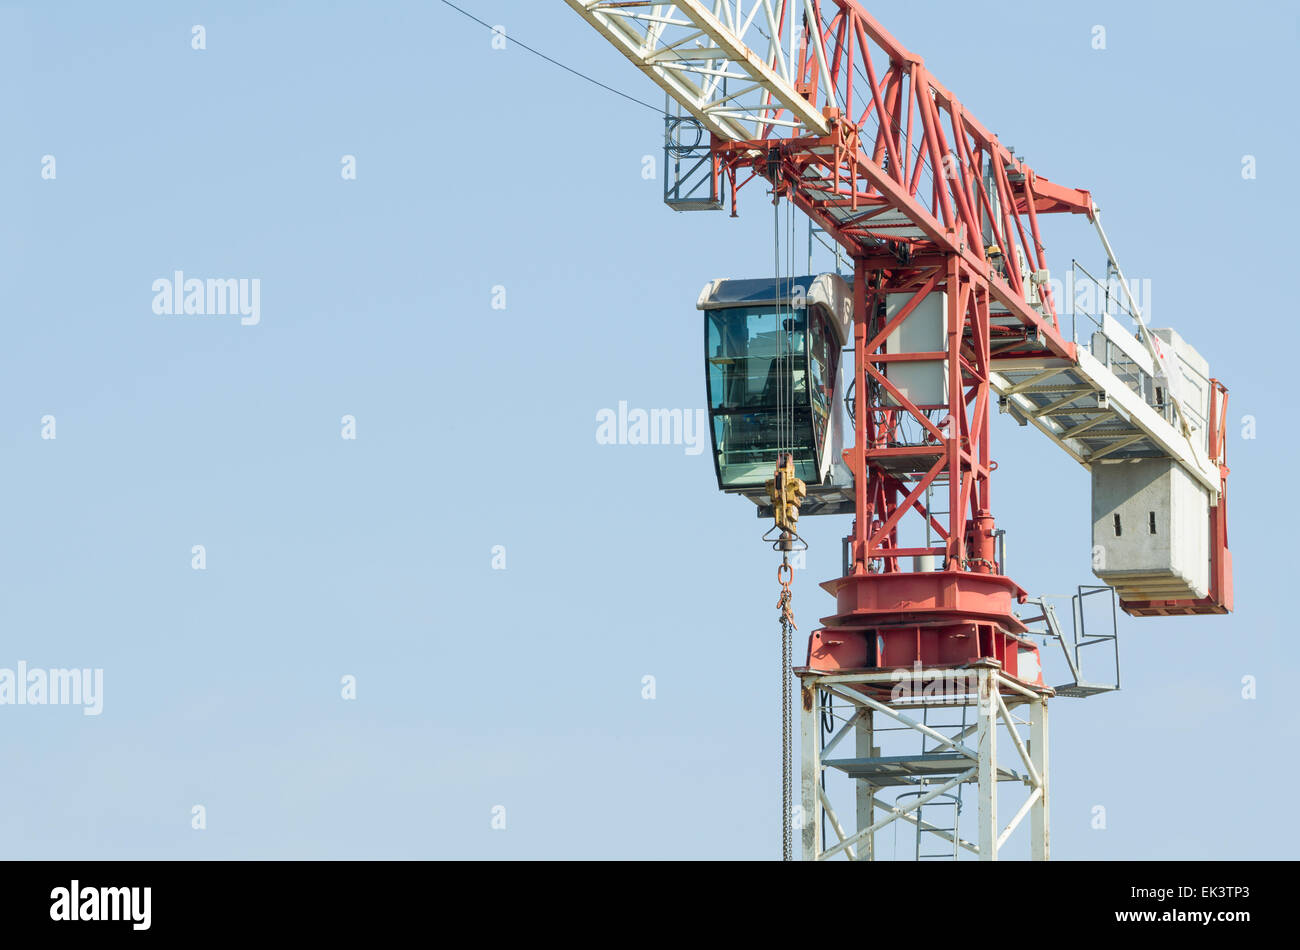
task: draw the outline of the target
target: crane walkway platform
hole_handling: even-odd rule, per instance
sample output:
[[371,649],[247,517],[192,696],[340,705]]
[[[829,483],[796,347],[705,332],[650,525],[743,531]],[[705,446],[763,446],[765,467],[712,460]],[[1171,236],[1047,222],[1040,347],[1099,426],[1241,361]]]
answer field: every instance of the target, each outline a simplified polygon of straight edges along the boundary
[[[822,763],[824,767],[837,769],[851,778],[863,780],[876,787],[914,785],[924,780],[956,776],[975,767],[976,760],[962,753],[931,752],[921,755],[892,756],[869,758],[852,758],[827,760]],[[998,767],[998,781],[1024,781],[1024,776],[1010,769]]]
[[[1045,354],[993,360],[990,385],[1000,398],[998,407],[1022,424],[1032,424],[1087,469],[1101,460],[1171,459],[1208,491],[1211,504],[1217,503],[1221,483],[1219,468],[1209,459],[1206,447],[1206,420],[1188,406],[1192,435],[1186,435],[1148,400],[1154,381],[1149,358],[1135,346],[1125,346],[1113,331],[1094,335],[1093,349],[1105,350],[1101,360],[1088,348],[1078,344],[1074,361]],[[1123,347],[1118,357],[1105,358],[1110,350]]]

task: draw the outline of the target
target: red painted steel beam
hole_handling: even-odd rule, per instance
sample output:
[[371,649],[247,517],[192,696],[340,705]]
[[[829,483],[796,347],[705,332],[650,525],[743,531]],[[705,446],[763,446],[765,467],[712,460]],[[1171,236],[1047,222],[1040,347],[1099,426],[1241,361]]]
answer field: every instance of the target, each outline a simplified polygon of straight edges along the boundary
[[[1093,213],[1090,193],[1049,182],[1015,156],[909,51],[854,0],[825,0],[817,5],[827,68],[822,72],[812,43],[803,42],[795,68],[796,88],[809,97],[827,82],[841,107],[824,109],[829,135],[808,135],[771,123],[758,140],[736,141],[713,137],[712,148],[718,175],[728,178],[734,200],[744,183],[762,178],[776,197],[786,197],[847,250],[855,262],[856,445],[843,454],[857,485],[853,547],[855,572],[899,572],[904,549],[898,546],[898,524],[907,511],[916,511],[941,534],[947,570],[990,572],[992,543],[989,430],[992,310],[1009,313],[1053,356],[1074,360],[1074,345],[1061,335],[1053,301],[1046,295],[1031,305],[1018,267],[1021,257],[1031,271],[1047,267],[1037,216],[1055,213]],[[948,293],[948,329],[942,353],[887,353],[887,337],[913,316],[924,297],[938,289]],[[887,366],[945,358],[949,401],[943,413],[910,402],[890,379]],[[875,317],[885,294],[908,292],[913,298],[887,321]],[[925,488],[946,483],[947,513],[941,516],[925,508]],[[922,444],[902,445],[904,430],[922,438]],[[1004,262],[1000,273],[991,252],[995,246]],[[895,475],[901,464],[911,472],[903,481]]]

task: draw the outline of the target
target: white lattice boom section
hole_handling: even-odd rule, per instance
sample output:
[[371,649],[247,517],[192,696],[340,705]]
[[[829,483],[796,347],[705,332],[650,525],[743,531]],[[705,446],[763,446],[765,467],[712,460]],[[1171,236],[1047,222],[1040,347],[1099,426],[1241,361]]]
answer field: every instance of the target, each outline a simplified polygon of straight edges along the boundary
[[[740,141],[763,138],[798,129],[825,135],[829,128],[820,106],[835,105],[829,83],[821,83],[816,104],[797,92],[793,72],[804,37],[798,18],[786,16],[783,42],[780,6],[769,0],[718,0],[711,4],[685,0],[674,3],[632,3],[615,0],[565,0],[573,8],[675,100],[720,138]],[[806,0],[807,15],[816,17],[811,0]],[[823,44],[816,44],[821,59],[827,57]]]

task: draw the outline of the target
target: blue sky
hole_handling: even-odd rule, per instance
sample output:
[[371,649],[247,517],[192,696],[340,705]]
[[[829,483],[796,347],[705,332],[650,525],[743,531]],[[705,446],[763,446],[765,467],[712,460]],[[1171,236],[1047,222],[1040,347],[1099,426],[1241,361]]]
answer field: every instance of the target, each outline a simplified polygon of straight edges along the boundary
[[[766,275],[772,258],[771,210],[757,188],[742,194],[741,215],[671,213],[641,162],[660,150],[661,118],[507,44],[440,3],[366,3],[13,4],[0,7],[0,102],[8,135],[0,157],[0,259],[6,319],[0,411],[6,489],[0,509],[0,666],[103,668],[103,714],[56,706],[0,706],[0,832],[7,856],[24,858],[773,857],[779,853],[778,652],[773,558],[751,507],[717,492],[710,459],[675,446],[598,445],[595,416],[602,408],[704,406],[698,290],[710,278]],[[1266,858],[1293,854],[1298,833],[1256,804],[1300,774],[1261,767],[1297,722],[1288,684],[1298,653],[1290,627],[1287,474],[1295,469],[1291,275],[1294,267],[1297,6],[1268,4],[1005,3],[996,7],[919,1],[869,7],[983,122],[1050,180],[1092,190],[1129,276],[1152,281],[1152,323],[1175,326],[1230,388],[1230,523],[1238,611],[1229,617],[1121,621],[1124,687],[1120,694],[1053,704],[1053,856],[1060,858]],[[1009,533],[1011,574],[1031,593],[1090,583],[1088,474],[1035,432],[994,417],[995,515]],[[661,94],[561,2],[462,2],[467,9],[549,55],[654,104]],[[155,315],[151,283],[173,273],[261,280],[261,321]],[[845,519],[810,525],[813,548],[795,583],[795,611],[805,635],[833,603],[815,584],[836,574]],[[1076,256],[1100,264],[1086,229],[1063,227],[1047,241],[1054,273]],[[206,50],[191,49],[192,25],[206,27]],[[1242,179],[1242,156],[1256,156],[1258,178]],[[1242,676],[1257,677],[1257,699],[1242,699]],[[356,156],[356,180],[340,176],[342,156]],[[641,699],[642,676],[656,677],[657,698]],[[191,569],[192,546],[205,546],[206,570]],[[1107,49],[1090,46],[1095,24],[1107,27]],[[356,699],[341,698],[342,676],[356,677]],[[1257,438],[1241,439],[1242,416],[1255,417]],[[56,417],[57,439],[41,438],[44,416]],[[190,827],[194,805],[206,808],[206,829]],[[354,416],[357,438],[341,439],[343,416]]]

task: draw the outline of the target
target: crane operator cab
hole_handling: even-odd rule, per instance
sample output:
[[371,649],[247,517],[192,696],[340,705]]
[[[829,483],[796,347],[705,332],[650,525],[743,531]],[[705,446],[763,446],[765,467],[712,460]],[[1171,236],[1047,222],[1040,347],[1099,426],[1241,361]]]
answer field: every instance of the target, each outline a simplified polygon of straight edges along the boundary
[[854,504],[851,474],[841,457],[843,442],[841,350],[852,337],[852,286],[835,273],[803,277],[715,280],[703,288],[696,307],[704,312],[706,371],[712,445],[719,488],[748,497],[759,506],[759,517],[772,516],[767,486],[782,451],[793,454],[794,474],[808,488],[802,514],[850,513]]

